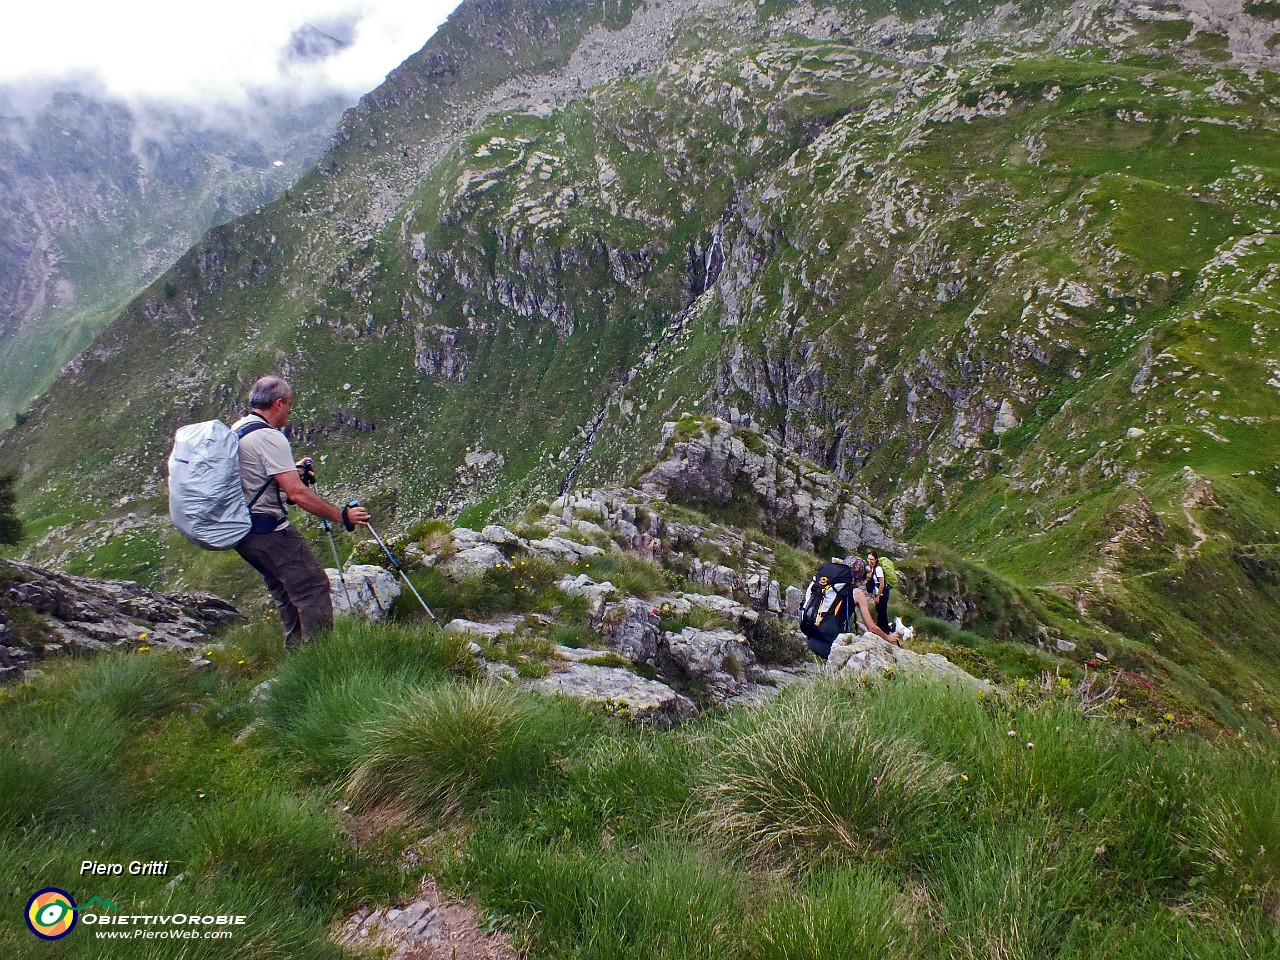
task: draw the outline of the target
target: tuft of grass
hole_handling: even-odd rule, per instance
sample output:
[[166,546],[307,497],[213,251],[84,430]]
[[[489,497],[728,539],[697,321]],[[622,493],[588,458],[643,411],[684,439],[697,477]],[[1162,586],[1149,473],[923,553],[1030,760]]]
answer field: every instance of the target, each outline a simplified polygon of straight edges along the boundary
[[73,706],[50,714],[39,713],[25,717],[20,727],[9,719],[0,751],[0,831],[35,824],[55,825],[73,819],[83,821],[118,802],[120,789],[116,763],[130,736],[129,726],[120,718]]
[[137,653],[112,653],[74,664],[67,672],[59,675],[57,686],[70,701],[97,715],[111,716],[132,723],[158,718],[207,694],[217,681],[192,671],[179,655],[146,651]]
[[1073,841],[1071,833],[1056,833],[1042,817],[1007,824],[997,832],[973,834],[969,842],[948,847],[930,883],[938,925],[944,932],[947,956],[962,960],[988,960],[993,957],[1027,960],[1051,956],[1076,915],[1092,901],[1092,853]]
[[[364,729],[370,724],[391,714],[395,704],[406,702],[423,689],[422,685],[402,676],[389,676],[384,672],[353,663],[350,673],[326,684],[313,687],[307,691],[303,702],[290,706],[287,719],[282,718],[283,708],[272,687],[272,699],[267,711],[269,737],[297,766],[301,773],[320,780],[340,779],[349,776],[365,755]],[[281,692],[289,700],[293,700],[293,691],[287,689]]]
[[353,807],[364,809],[385,802],[401,802],[420,812],[455,813],[464,801],[492,788],[531,785],[546,774],[569,732],[568,713],[557,703],[539,701],[499,685],[449,685],[422,692],[365,731],[367,754],[349,780],[345,791]]
[[413,625],[371,624],[353,620],[338,623],[328,636],[295,652],[285,663],[269,691],[263,711],[267,734],[310,775],[344,780],[363,756],[363,730],[368,724],[388,715],[397,703],[407,702],[422,688],[435,686],[451,676],[468,676],[475,671],[474,661],[460,637]]
[[[675,581],[669,572],[657,564],[633,555],[612,550],[591,558],[582,567],[581,572],[587,572],[595,582],[610,582],[624,595],[648,599],[660,592],[675,587]],[[574,571],[579,571],[576,565]]]
[[1209,767],[1205,793],[1191,822],[1188,837],[1199,863],[1221,895],[1232,899],[1259,898],[1265,911],[1280,919],[1280,788],[1280,757],[1274,748],[1256,748],[1242,754],[1218,754]]
[[913,741],[878,730],[847,705],[825,700],[821,688],[770,706],[745,732],[731,737],[709,767],[707,778],[694,796],[701,813],[695,819],[731,849],[764,863],[797,869],[829,860],[859,859],[889,845],[924,847],[932,840],[948,803],[948,788],[956,775],[950,765],[927,754]]
[[506,843],[499,835],[486,833],[475,839],[465,869],[469,879],[487,891],[485,899],[494,907],[522,921],[541,951],[550,956],[571,956],[586,960],[708,960],[739,955],[738,932],[745,924],[746,900],[741,878],[720,857],[668,839],[653,841],[626,855],[587,856],[531,842]]
[[906,960],[926,956],[908,910],[892,878],[879,869],[863,865],[816,872],[793,890],[785,890],[767,903],[752,925],[745,954],[751,960],[825,960],[833,956],[833,946],[838,944],[838,955],[845,960]]
[[[548,589],[557,579],[558,573],[554,565],[536,557],[509,561],[477,575],[453,579],[434,568],[410,574],[410,578],[427,604],[442,622],[457,618],[477,619],[501,613],[527,612],[537,607],[539,595]],[[396,599],[391,608],[392,618],[401,621],[423,620],[424,614],[416,599],[406,590]]]
[[205,813],[196,826],[197,840],[202,850],[195,868],[203,874],[234,874],[258,882],[268,882],[300,899],[333,889],[342,878],[344,860],[340,837],[323,803],[316,799],[271,789],[268,783],[267,789],[221,802]]
[[213,658],[220,668],[228,668],[238,665],[242,659],[249,673],[258,673],[278,668],[287,658],[280,626],[273,619],[236,628],[222,637],[223,650],[215,653]]
[[1251,910],[1239,919],[1223,916],[1222,904],[1200,902],[1193,904],[1151,904],[1132,922],[1120,924],[1075,924],[1057,956],[1060,960],[1172,960],[1250,960],[1280,956],[1280,925]]

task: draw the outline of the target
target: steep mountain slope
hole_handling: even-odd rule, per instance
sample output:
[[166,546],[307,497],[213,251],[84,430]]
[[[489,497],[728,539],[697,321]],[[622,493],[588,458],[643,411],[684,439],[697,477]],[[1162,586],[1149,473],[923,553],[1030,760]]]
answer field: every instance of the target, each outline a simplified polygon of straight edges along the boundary
[[[1276,508],[1280,362],[1276,342],[1280,100],[1268,6],[1097,4],[1033,11],[981,3],[807,6],[702,2],[592,4],[466,2],[437,37],[344,120],[336,147],[289,197],[209,235],[110,327],[0,448],[28,471],[27,519],[45,536],[32,553],[70,565],[163,580],[194,573],[190,550],[164,550],[163,461],[173,427],[194,418],[235,416],[254,377],[279,368],[299,386],[293,440],[323,458],[322,480],[406,521],[433,513],[506,516],[568,484],[618,483],[646,464],[664,422],[703,409],[747,421],[886,506],[907,541],[956,547],[1034,597],[1046,619],[1070,619],[1112,661],[1173,686],[1226,722],[1280,709],[1280,509]],[[132,545],[93,543],[100,519],[132,511]]]
[[309,104],[262,101],[218,121],[173,107],[137,106],[83,92],[56,92],[34,108],[19,107],[0,89],[0,338],[0,419],[8,424],[139,290],[173,264],[209,226],[223,223],[277,196],[319,157],[343,108],[350,104],[343,97],[330,96]]

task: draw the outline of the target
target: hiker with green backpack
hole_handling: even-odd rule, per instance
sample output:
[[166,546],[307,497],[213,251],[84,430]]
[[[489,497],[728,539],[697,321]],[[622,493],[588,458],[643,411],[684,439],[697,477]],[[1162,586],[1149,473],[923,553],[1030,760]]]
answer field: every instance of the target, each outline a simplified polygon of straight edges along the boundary
[[889,632],[891,628],[888,616],[888,605],[891,592],[898,584],[896,569],[891,558],[879,558],[876,552],[872,551],[867,554],[866,560],[869,571],[869,581],[871,588],[871,600],[875,604],[877,625],[885,632]]

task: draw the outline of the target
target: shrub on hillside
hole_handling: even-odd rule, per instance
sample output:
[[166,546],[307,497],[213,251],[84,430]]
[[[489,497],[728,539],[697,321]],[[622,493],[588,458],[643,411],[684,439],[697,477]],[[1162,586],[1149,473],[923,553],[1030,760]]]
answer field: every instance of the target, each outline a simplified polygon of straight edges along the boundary
[[752,651],[760,662],[766,664],[791,665],[802,663],[811,659],[807,645],[801,636],[779,617],[761,615],[756,621],[747,627],[745,637]]

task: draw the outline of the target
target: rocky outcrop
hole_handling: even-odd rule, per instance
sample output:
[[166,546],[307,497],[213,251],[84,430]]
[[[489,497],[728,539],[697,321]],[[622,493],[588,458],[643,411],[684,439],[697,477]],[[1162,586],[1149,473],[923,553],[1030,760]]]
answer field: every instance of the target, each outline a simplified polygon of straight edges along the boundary
[[842,634],[833,646],[827,661],[827,668],[830,672],[865,677],[900,675],[954,683],[979,691],[994,692],[996,688],[989,681],[976,678],[939,654],[920,654],[889,643],[867,632],[861,635]]
[[705,700],[717,703],[739,694],[759,679],[762,672],[745,637],[729,630],[706,630],[687,626],[678,634],[667,632],[664,636],[663,660],[669,673],[674,673],[702,688]]
[[570,696],[631,717],[661,726],[696,715],[698,711],[696,705],[664,683],[639,676],[626,667],[612,663],[610,651],[558,647],[557,652],[565,663],[548,676],[528,683],[528,689],[544,694]]
[[0,560],[0,681],[16,681],[35,661],[61,654],[79,654],[146,645],[195,652],[207,644],[214,632],[240,618],[236,607],[211,594],[165,594],[152,592],[132,582],[81,578],[10,560]]
[[897,555],[904,547],[891,535],[884,517],[828,471],[809,464],[757,432],[732,425],[720,418],[705,418],[686,428],[684,423],[667,423],[663,429],[663,443],[658,452],[663,460],[640,478],[639,489],[652,496],[686,500],[722,507],[737,499],[754,499],[764,529],[807,550],[832,545],[847,553],[870,547]]

